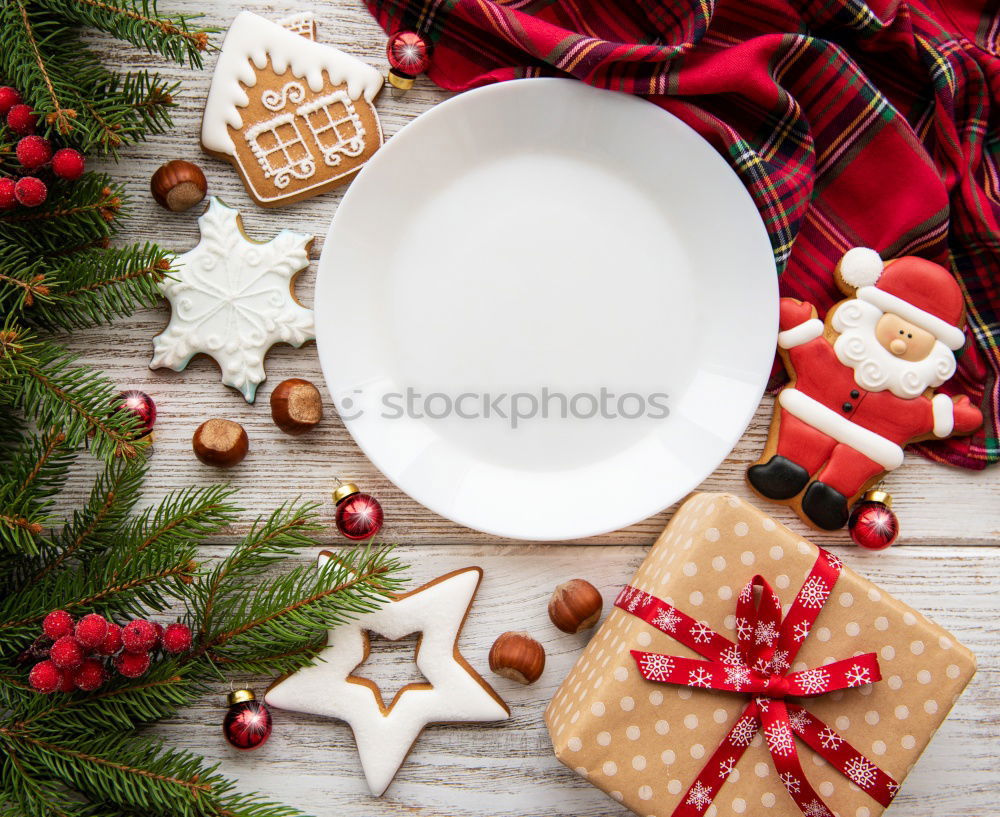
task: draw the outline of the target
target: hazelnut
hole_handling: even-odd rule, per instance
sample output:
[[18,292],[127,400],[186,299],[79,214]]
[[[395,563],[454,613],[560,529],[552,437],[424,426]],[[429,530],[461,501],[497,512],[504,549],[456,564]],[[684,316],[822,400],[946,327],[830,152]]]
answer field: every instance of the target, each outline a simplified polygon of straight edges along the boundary
[[322,397],[316,386],[304,379],[292,378],[282,382],[271,392],[270,401],[272,419],[281,430],[292,435],[302,434],[316,426],[322,418]]
[[561,631],[573,634],[593,627],[600,617],[603,603],[600,593],[593,585],[582,579],[572,579],[556,587],[548,603],[548,614],[553,624]]
[[193,435],[192,442],[194,453],[200,461],[206,464],[221,467],[231,467],[241,462],[247,454],[249,445],[247,435],[241,424],[225,419],[210,419],[199,426]]
[[542,674],[545,664],[545,651],[540,643],[525,632],[506,632],[497,638],[489,652],[489,664],[492,671],[505,678],[523,684],[533,684]]
[[152,176],[150,186],[153,197],[162,207],[174,212],[181,212],[189,209],[203,200],[207,192],[207,181],[203,171],[196,165],[186,160],[172,160],[159,167]]

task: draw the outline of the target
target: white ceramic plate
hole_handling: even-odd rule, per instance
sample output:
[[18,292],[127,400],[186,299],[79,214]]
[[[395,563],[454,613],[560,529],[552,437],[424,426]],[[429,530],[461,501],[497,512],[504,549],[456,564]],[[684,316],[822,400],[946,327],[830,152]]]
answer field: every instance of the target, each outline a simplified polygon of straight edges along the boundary
[[670,505],[697,486],[729,454],[755,412],[771,366],[777,333],[777,282],[772,253],[761,218],[742,184],[720,156],[688,126],[644,100],[557,78],[504,82],[461,94],[422,115],[387,142],[352,183],[333,220],[321,258],[315,300],[318,351],[324,375],[345,424],[370,460],[401,489],[434,511],[463,525],[497,535],[532,540],[576,539],[628,526]]

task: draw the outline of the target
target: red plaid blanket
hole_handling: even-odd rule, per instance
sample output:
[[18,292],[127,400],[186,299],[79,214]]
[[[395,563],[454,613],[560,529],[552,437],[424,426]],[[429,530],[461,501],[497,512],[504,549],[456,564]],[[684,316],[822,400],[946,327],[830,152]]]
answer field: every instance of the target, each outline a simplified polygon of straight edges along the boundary
[[994,0],[845,0],[615,0],[365,0],[385,30],[416,29],[434,44],[429,78],[445,89],[462,90],[496,81],[545,75],[570,75],[591,84],[646,96],[696,129],[728,159],[753,196],[770,233],[784,295],[810,300],[823,310],[840,298],[830,271],[846,249],[856,245],[875,247],[885,258],[915,253],[951,267],[965,288],[971,335],[956,376],[944,390],[968,394],[988,419],[975,436],[914,446],[927,457],[975,469],[1000,459],[1000,7]]

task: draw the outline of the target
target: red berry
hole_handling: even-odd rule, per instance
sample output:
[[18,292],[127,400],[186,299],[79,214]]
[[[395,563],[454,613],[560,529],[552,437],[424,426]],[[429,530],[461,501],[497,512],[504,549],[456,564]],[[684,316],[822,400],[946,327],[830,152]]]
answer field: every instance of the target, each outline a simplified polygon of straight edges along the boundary
[[105,636],[101,643],[97,648],[97,652],[102,655],[109,656],[113,655],[122,649],[122,628],[114,622],[108,622]]
[[0,115],[5,117],[12,107],[22,102],[20,94],[16,89],[10,86],[2,86],[0,89]]
[[55,641],[50,651],[50,659],[59,669],[72,670],[80,666],[84,657],[84,651],[79,641],[74,636],[63,636]]
[[90,650],[97,649],[102,643],[108,631],[108,624],[102,615],[92,613],[85,616],[77,623],[75,630],[75,636],[82,646]]
[[114,663],[115,667],[120,674],[129,678],[137,678],[143,675],[149,668],[151,662],[150,655],[146,652],[141,653],[123,652],[114,659]]
[[76,687],[74,681],[75,670],[66,670],[61,670],[60,682],[58,688],[60,692],[69,693],[75,691]]
[[18,202],[24,206],[29,207],[35,207],[44,203],[47,197],[47,186],[39,179],[32,176],[23,176],[15,185],[15,196]]
[[83,174],[85,167],[85,161],[83,155],[73,149],[67,148],[63,148],[55,152],[52,158],[52,164],[53,172],[60,178],[71,181],[78,179]]
[[155,634],[155,641],[151,648],[152,650],[159,649],[162,645],[162,640],[164,629],[162,625],[156,622],[150,622]]
[[107,673],[103,663],[96,658],[87,658],[73,674],[72,679],[76,688],[86,692],[91,692],[101,687],[107,681]]
[[141,619],[137,619],[128,623],[122,630],[122,640],[125,651],[131,653],[143,653],[147,652],[155,647],[158,639],[158,634],[151,622]]
[[34,134],[20,138],[16,146],[16,153],[18,160],[25,169],[32,170],[40,167],[50,160],[52,156],[52,149],[49,140]]
[[61,673],[54,663],[50,660],[43,660],[33,666],[29,674],[29,683],[35,690],[43,694],[48,694],[58,689],[61,681]]
[[0,210],[7,210],[11,209],[16,205],[15,188],[15,183],[13,179],[8,177],[0,177]]
[[190,629],[186,625],[176,622],[168,625],[164,631],[162,641],[164,649],[171,654],[178,654],[186,651],[190,649],[192,642],[192,634]]
[[34,132],[37,124],[37,117],[32,113],[32,109],[27,104],[15,104],[8,111],[6,117],[6,121],[9,128],[17,134],[22,135],[27,135]]
[[43,620],[43,632],[51,639],[56,640],[73,633],[74,625],[73,620],[69,613],[63,610],[56,610],[49,613]]

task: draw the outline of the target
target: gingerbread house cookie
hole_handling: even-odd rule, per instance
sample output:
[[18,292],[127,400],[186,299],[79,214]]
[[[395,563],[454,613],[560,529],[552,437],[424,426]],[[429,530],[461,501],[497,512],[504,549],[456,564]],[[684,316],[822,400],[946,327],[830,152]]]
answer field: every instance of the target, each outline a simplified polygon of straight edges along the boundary
[[301,14],[277,24],[244,10],[234,20],[226,36],[215,69],[203,117],[201,141],[206,152],[233,163],[255,203],[267,207],[280,206],[312,196],[348,181],[383,143],[383,136],[373,102],[384,81],[378,70],[333,47],[315,41],[315,27],[311,14]]

